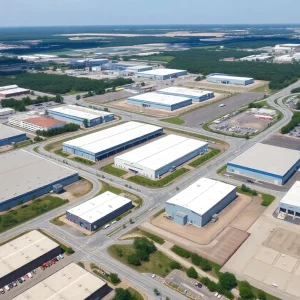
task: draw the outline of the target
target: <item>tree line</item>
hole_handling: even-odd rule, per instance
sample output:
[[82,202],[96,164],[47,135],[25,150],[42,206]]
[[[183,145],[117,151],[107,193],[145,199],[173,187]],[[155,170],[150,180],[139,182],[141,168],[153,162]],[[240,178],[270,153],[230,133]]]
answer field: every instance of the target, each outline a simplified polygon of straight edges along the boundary
[[281,128],[281,132],[282,134],[286,134],[295,129],[296,125],[297,127],[299,123],[300,125],[300,112],[294,112],[291,120],[289,123]]
[[37,130],[36,133],[39,136],[50,137],[65,133],[69,132],[73,132],[78,130],[81,127],[77,124],[70,123],[63,126],[64,127],[49,129],[51,130]]

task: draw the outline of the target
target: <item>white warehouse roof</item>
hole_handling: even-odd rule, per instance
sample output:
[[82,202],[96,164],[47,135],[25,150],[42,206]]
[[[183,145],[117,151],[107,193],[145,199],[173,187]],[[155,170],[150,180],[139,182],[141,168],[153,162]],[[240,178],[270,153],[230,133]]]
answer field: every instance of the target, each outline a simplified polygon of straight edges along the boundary
[[19,87],[16,85],[8,85],[6,86],[2,86],[0,87],[0,91],[8,90],[11,89],[15,89]]
[[137,73],[139,75],[144,75],[161,76],[165,76],[174,74],[182,72],[184,72],[187,70],[170,69],[152,69],[154,70],[150,70]]
[[16,93],[20,93],[29,91],[29,89],[20,88],[18,87],[19,88],[14,88],[0,91],[0,93],[4,95],[8,95]]
[[68,209],[68,213],[74,215],[87,222],[92,223],[108,215],[118,209],[131,202],[131,200],[121,196],[115,194],[110,192],[106,192],[69,210]]
[[237,188],[232,185],[218,181],[206,178],[202,178],[196,182],[167,201],[166,203],[175,205],[183,207],[195,212],[200,215],[203,215],[213,207],[227,196],[227,195]]
[[158,170],[163,167],[198,149],[208,144],[201,141],[180,136],[171,134],[167,136],[143,146],[126,153],[115,158],[116,159],[125,161],[134,166],[136,164],[152,170]]
[[90,120],[104,116],[112,115],[112,113],[88,108],[79,106],[71,105],[65,105],[67,106],[63,106],[55,108],[48,109],[49,112],[54,112],[63,114],[76,117],[85,119]]
[[163,128],[157,126],[141,123],[132,121],[123,124],[100,131],[63,143],[63,145],[74,147],[78,147],[84,150],[88,151],[92,153],[96,153],[101,152],[124,143],[145,135],[156,131]]
[[229,80],[253,80],[253,78],[247,77],[229,76],[231,75],[223,75],[219,74],[221,75],[213,74],[215,75],[210,75],[207,77],[214,78]]
[[294,165],[299,161],[300,157],[300,151],[294,150],[289,149],[261,143],[258,143],[253,146],[228,163],[235,165],[244,167],[277,175],[284,176],[291,168]]
[[24,132],[23,132],[14,128],[0,124],[0,140],[3,139],[19,135],[24,134],[26,133]]
[[142,65],[133,65],[135,66],[130,66],[125,69],[128,70],[137,70],[145,68],[149,68],[152,66]]
[[145,101],[153,103],[157,103],[167,105],[172,105],[180,103],[186,101],[191,100],[190,98],[178,96],[169,95],[165,94],[161,94],[153,92],[149,92],[149,93],[142,94],[135,96],[130,97],[127,99],[132,100],[141,101]]
[[296,207],[300,207],[300,181],[296,181],[289,191],[286,194],[281,200],[280,203]]
[[158,92],[167,93],[169,93],[181,95],[189,97],[200,97],[207,94],[212,93],[212,91],[200,90],[193,89],[189,88],[179,87],[170,87],[159,90]]

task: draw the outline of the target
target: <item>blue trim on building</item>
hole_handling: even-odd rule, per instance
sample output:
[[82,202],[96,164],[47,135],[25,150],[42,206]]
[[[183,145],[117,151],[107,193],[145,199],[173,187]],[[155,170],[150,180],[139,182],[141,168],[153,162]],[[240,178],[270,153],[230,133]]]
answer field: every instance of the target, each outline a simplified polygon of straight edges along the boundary
[[9,144],[21,142],[26,140],[27,138],[26,133],[22,133],[20,134],[6,138],[2,139],[0,139],[0,146],[11,145]]

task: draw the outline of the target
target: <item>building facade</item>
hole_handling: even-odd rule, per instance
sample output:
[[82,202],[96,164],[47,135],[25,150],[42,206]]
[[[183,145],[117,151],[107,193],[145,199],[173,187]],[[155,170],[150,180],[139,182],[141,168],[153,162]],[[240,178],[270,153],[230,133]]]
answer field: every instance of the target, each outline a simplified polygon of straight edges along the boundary
[[286,213],[290,215],[300,217],[300,181],[296,181],[294,184],[282,199],[280,200],[279,205],[279,211]]
[[10,127],[0,124],[0,147],[3,146],[9,145],[27,140],[27,137],[26,133],[20,131]]
[[231,76],[223,74],[212,74],[207,76],[207,81],[210,82],[219,84],[223,84],[240,85],[245,86],[254,83],[254,79],[252,78],[243,77]]
[[15,110],[10,108],[0,108],[0,118],[7,118],[15,113]]
[[168,69],[154,69],[152,70],[141,72],[136,73],[138,77],[156,80],[165,80],[179,77],[180,76],[188,75],[186,70]]

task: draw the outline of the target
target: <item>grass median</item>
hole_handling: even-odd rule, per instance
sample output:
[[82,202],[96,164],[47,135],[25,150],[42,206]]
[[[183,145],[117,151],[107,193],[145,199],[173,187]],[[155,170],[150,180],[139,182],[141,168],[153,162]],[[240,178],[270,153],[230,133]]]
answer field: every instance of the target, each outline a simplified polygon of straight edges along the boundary
[[218,149],[211,149],[209,152],[201,156],[190,163],[189,162],[189,166],[196,168],[220,153],[222,151]]
[[112,164],[109,164],[101,168],[100,170],[105,172],[109,174],[114,176],[121,177],[126,174],[127,174],[127,172],[123,170],[117,168],[113,166],[113,162]]
[[171,117],[169,118],[161,119],[161,121],[166,122],[177,125],[181,125],[185,124],[185,121],[181,119],[179,118],[181,117]]

